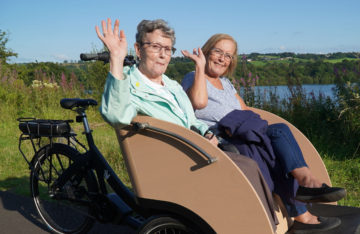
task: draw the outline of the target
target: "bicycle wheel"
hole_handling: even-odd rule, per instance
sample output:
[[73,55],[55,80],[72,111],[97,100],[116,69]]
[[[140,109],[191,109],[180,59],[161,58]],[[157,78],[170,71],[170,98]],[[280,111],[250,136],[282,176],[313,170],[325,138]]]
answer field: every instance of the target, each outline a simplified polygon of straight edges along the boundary
[[139,229],[138,234],[189,234],[196,233],[188,227],[186,226],[178,220],[174,218],[166,216],[157,216],[159,217],[155,217],[151,218],[144,223]]
[[79,156],[78,152],[69,146],[62,144],[53,144],[52,147],[48,145],[42,148],[35,156],[33,165],[34,167],[31,172],[30,179],[31,193],[37,210],[42,219],[51,231],[57,233],[82,233],[91,228],[94,222],[90,201],[87,195],[95,190],[93,177],[94,175],[92,171],[84,172],[79,171],[75,174],[66,182],[64,186],[55,190],[53,185],[63,171],[67,169],[74,161]]

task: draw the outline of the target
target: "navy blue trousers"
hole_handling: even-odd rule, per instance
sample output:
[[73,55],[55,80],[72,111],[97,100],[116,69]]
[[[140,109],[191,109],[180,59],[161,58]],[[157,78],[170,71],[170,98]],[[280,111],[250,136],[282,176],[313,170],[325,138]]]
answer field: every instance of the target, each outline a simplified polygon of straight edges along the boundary
[[289,128],[286,124],[281,123],[269,125],[267,132],[268,137],[270,138],[273,149],[276,156],[276,160],[275,167],[270,169],[271,176],[274,183],[274,192],[278,194],[282,200],[287,210],[288,214],[292,217],[302,214],[307,211],[305,203],[299,202],[294,199],[297,190],[299,186],[297,180],[289,173],[294,169],[303,167],[307,167],[307,166],[300,148]]

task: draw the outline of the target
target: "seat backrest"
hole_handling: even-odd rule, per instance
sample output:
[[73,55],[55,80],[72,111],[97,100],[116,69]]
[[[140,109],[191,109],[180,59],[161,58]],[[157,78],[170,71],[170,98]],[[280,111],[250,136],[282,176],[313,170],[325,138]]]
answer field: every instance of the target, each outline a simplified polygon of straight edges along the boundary
[[303,154],[305,160],[315,177],[316,177],[321,181],[331,186],[331,181],[324,163],[319,154],[313,145],[306,137],[303,133],[299,131],[296,127],[284,119],[274,114],[267,111],[255,108],[251,108],[251,110],[260,115],[263,119],[267,120],[269,124],[284,123],[288,125],[295,138],[298,143]]
[[270,220],[257,194],[241,170],[232,162],[228,156],[200,135],[183,127],[167,122],[144,116],[138,116],[132,121],[136,122],[147,123],[151,126],[167,130],[187,139],[218,160],[216,162],[209,164],[207,158],[192,146],[175,137],[149,129],[143,129],[135,132],[129,127],[115,128],[134,191],[137,197],[142,198],[168,202],[177,204],[188,209],[202,218],[218,233],[273,233]]

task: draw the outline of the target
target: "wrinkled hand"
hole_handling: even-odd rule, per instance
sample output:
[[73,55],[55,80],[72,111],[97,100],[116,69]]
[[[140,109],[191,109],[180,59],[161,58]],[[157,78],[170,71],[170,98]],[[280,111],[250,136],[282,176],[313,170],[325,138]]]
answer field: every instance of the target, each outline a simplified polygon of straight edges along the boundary
[[186,57],[191,59],[191,60],[195,62],[196,66],[197,66],[202,69],[205,69],[206,61],[206,59],[201,49],[201,48],[196,49],[195,47],[193,50],[193,53],[191,54],[186,50],[181,50],[182,54]]
[[104,44],[108,49],[110,53],[110,57],[124,59],[127,53],[127,43],[125,34],[123,30],[119,31],[119,21],[118,19],[116,20],[114,25],[114,29],[112,29],[112,24],[110,19],[108,17],[107,21],[107,25],[104,20],[101,21],[102,27],[102,33],[101,34],[98,26],[96,26],[96,32],[99,38]]
[[205,139],[206,137],[210,142],[211,143],[216,146],[218,146],[219,142],[218,144],[218,140],[216,136],[212,133],[209,133],[205,135]]

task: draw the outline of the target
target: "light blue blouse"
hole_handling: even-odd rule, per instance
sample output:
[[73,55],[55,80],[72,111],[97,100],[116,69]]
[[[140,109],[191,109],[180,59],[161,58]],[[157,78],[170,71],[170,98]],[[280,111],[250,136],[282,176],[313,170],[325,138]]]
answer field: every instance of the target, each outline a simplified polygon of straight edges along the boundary
[[[224,77],[221,77],[220,80],[223,86],[223,90],[218,89],[211,84],[208,80],[206,80],[208,96],[208,105],[204,108],[195,110],[195,114],[197,118],[205,122],[210,127],[216,125],[218,121],[224,117],[227,114],[235,109],[242,110],[239,102],[235,95],[237,92],[233,85],[231,84],[230,80]],[[191,72],[186,74],[182,81],[182,86],[186,92],[192,85],[194,81],[194,77],[195,73]]]

